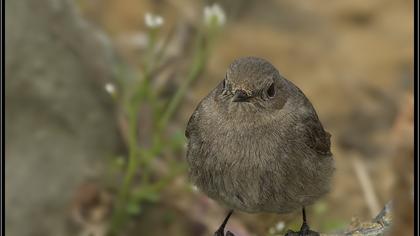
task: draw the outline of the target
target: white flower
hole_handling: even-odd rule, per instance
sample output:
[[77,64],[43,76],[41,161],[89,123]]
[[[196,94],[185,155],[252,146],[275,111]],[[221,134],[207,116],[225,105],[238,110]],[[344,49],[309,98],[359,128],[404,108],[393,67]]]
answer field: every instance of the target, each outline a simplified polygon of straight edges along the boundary
[[277,223],[275,227],[277,232],[281,232],[285,227],[285,223],[283,221],[279,221],[281,222]]
[[193,185],[191,185],[191,190],[192,188],[193,192],[198,192],[199,190],[197,186]]
[[116,90],[115,86],[111,83],[107,83],[105,86],[105,89],[109,94],[114,95],[116,91]]
[[207,25],[211,25],[214,22],[218,25],[220,26],[225,24],[226,18],[225,12],[224,11],[221,6],[217,4],[213,4],[212,6],[206,6],[204,9],[204,20]]
[[158,15],[154,15],[150,13],[146,13],[144,18],[146,26],[152,29],[158,28],[164,24],[164,18]]

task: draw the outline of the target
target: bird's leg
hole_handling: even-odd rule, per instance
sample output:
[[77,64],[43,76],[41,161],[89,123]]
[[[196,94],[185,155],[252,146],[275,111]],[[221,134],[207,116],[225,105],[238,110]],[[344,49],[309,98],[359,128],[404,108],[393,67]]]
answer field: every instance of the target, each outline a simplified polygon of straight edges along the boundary
[[291,230],[288,231],[285,236],[317,236],[321,235],[317,232],[310,230],[309,226],[307,223],[306,218],[306,214],[304,206],[302,209],[302,212],[303,222],[299,232],[295,232]]
[[[214,233],[214,236],[225,236],[224,231],[226,225],[230,217],[233,213],[233,210],[230,210],[228,214],[221,225],[220,226],[218,230]],[[234,234],[228,231],[226,235],[229,236],[234,236]]]
[[302,209],[302,216],[303,222],[301,227],[300,232],[305,235],[306,232],[309,231],[309,227],[307,223],[306,216],[306,212],[304,206]]

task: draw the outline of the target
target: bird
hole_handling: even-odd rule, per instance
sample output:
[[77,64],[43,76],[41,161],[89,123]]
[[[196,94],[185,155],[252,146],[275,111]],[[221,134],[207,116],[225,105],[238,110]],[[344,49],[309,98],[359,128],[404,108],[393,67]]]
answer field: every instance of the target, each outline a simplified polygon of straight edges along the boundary
[[[249,56],[236,59],[228,67],[224,77],[210,93],[201,100],[189,119],[185,131],[185,135],[188,141],[186,156],[189,180],[203,193],[230,210],[227,216],[214,235],[224,236],[225,227],[234,210],[249,213],[258,213],[263,212],[281,214],[302,210],[303,222],[299,232],[289,230],[286,235],[320,235],[310,229],[306,219],[305,208],[330,191],[332,179],[335,170],[333,154],[331,152],[331,134],[325,131],[311,102],[298,87],[281,75],[271,63],[263,58]],[[228,231],[225,235],[235,235]]]

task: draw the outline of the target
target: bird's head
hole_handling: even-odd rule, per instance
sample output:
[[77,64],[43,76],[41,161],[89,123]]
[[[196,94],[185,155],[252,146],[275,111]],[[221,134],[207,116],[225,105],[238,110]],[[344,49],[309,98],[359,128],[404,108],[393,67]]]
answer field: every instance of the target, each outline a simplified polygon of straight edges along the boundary
[[229,66],[224,79],[219,86],[219,96],[224,103],[230,106],[242,107],[247,106],[252,106],[259,109],[280,109],[285,103],[287,94],[283,93],[283,79],[275,67],[269,62],[263,59],[255,57],[244,57],[236,60]]

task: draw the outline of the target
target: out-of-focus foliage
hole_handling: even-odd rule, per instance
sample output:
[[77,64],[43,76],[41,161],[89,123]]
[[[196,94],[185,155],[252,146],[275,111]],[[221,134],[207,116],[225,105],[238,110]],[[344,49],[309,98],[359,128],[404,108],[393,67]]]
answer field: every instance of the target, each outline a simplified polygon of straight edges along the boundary
[[[127,130],[127,139],[128,156],[123,168],[124,174],[123,181],[118,190],[116,205],[110,227],[110,235],[117,235],[126,221],[128,215],[137,215],[141,213],[144,202],[155,202],[159,200],[160,193],[177,174],[184,169],[184,164],[172,158],[163,159],[163,163],[168,170],[164,175],[160,175],[156,181],[152,179],[156,167],[152,165],[155,158],[159,158],[165,151],[174,152],[184,146],[185,140],[182,132],[174,132],[169,138],[166,136],[168,124],[194,81],[199,77],[206,65],[214,39],[225,22],[225,14],[218,4],[204,8],[203,22],[197,25],[197,32],[193,35],[194,41],[193,49],[189,61],[190,65],[187,70],[186,74],[178,74],[183,79],[170,96],[164,96],[162,86],[156,85],[156,79],[170,58],[167,52],[171,37],[161,35],[160,29],[164,23],[164,17],[149,13],[145,13],[145,24],[147,28],[145,52],[140,55],[142,64],[139,73],[131,73],[125,68],[118,68],[119,74],[115,81],[116,85],[109,83],[105,85],[105,89],[114,99],[119,110],[120,120]],[[141,140],[139,126],[144,116],[150,121],[147,133],[143,133],[150,141]],[[121,157],[117,160],[121,165]],[[147,107],[147,115],[146,110],[142,107]]]

